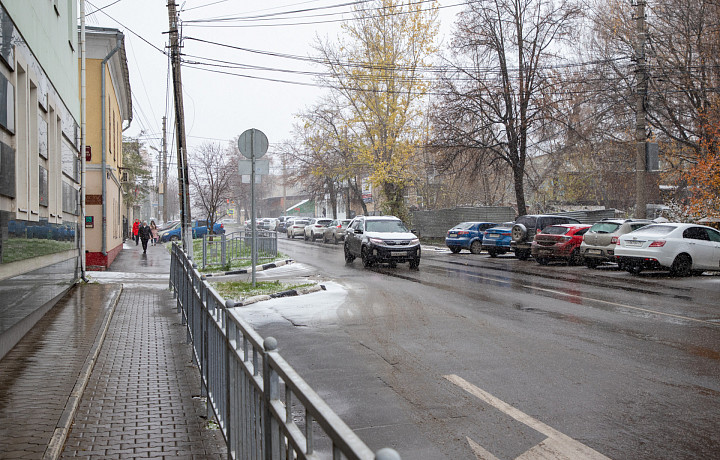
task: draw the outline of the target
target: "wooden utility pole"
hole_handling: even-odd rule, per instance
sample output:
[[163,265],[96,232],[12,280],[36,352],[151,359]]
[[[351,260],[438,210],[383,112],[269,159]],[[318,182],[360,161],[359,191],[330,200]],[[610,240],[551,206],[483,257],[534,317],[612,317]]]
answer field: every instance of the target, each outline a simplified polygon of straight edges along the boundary
[[162,120],[162,168],[161,175],[162,173],[163,193],[163,205],[162,214],[163,222],[168,222],[168,192],[167,194],[168,186],[167,163],[167,150],[166,127],[166,117],[164,116]]
[[646,29],[645,16],[645,0],[637,0],[637,5],[635,57],[637,64],[636,99],[636,193],[635,218],[646,218],[646,187],[647,167],[646,163],[647,141],[646,118],[646,109],[648,86],[648,79],[645,55]]
[[170,0],[167,5],[168,6],[172,72],[173,78],[176,122],[177,155],[181,216],[182,238],[183,248],[190,259],[193,257],[193,250],[191,228],[192,223],[190,211],[189,190],[189,179],[187,159],[186,142],[181,75],[180,51],[178,27],[178,17],[174,0]]

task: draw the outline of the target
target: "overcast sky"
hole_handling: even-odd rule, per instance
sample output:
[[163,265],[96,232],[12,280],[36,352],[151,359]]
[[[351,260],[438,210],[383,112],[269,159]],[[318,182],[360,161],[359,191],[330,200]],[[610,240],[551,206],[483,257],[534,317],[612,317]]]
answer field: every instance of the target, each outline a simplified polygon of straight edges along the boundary
[[[183,51],[189,61],[197,57],[227,62],[217,64],[228,66],[240,65],[263,67],[280,71],[222,67],[205,67],[213,72],[184,65],[182,69],[187,141],[190,150],[206,141],[226,143],[249,128],[261,129],[267,136],[272,147],[289,138],[295,114],[316,102],[328,90],[314,86],[314,76],[298,72],[322,72],[322,68],[306,61],[281,57],[277,54],[306,57],[314,54],[312,47],[316,35],[333,38],[339,34],[341,19],[350,19],[350,0],[176,0],[182,23]],[[150,146],[161,149],[162,116],[168,116],[168,148],[174,146],[172,97],[167,58],[163,53],[168,42],[168,14],[166,0],[86,0],[86,25],[117,28],[124,32],[133,100],[133,122],[125,135],[138,136]],[[441,34],[446,35],[450,29],[454,16],[460,9],[461,0],[443,0],[441,4]],[[268,53],[251,52],[205,43],[199,40]],[[220,21],[219,18],[245,18],[242,20]],[[217,72],[234,73],[241,77]]]

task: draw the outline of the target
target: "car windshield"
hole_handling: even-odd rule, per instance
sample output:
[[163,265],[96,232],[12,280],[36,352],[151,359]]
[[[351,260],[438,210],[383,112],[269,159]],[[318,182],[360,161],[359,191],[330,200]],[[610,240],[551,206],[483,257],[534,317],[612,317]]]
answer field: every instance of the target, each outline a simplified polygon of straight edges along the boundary
[[617,230],[621,225],[617,223],[607,222],[601,222],[595,224],[590,228],[589,232],[600,233],[611,233]]
[[675,226],[661,225],[650,225],[634,231],[629,234],[634,235],[665,235],[671,232],[677,228]]
[[306,225],[310,222],[307,220],[296,220],[292,223],[295,225]]
[[473,222],[463,222],[452,228],[455,230],[464,230],[469,229],[473,226]]
[[542,232],[542,233],[547,234],[558,235],[562,235],[566,233],[570,230],[568,227],[552,226],[550,226],[545,228]]
[[372,232],[391,233],[405,233],[409,231],[402,222],[398,220],[372,220],[366,222],[366,231]]

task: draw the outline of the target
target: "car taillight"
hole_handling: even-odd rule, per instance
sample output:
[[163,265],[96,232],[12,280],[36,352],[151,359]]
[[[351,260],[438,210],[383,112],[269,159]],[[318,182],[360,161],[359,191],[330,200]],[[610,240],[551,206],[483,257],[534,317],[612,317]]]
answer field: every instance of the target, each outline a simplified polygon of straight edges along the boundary
[[458,235],[467,235],[470,233],[467,231],[460,231],[459,230]]
[[502,236],[511,236],[512,234],[511,232],[507,232],[505,233],[501,233]]
[[662,247],[665,245],[666,241],[664,240],[656,240],[658,241],[654,241],[648,246],[651,247]]
[[618,236],[614,236],[612,237],[611,238],[611,242],[609,243],[619,245],[619,240]]

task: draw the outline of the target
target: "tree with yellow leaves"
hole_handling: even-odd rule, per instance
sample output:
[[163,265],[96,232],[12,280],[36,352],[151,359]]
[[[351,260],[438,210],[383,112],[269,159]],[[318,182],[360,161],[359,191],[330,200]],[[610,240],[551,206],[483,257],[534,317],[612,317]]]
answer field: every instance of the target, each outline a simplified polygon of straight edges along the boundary
[[347,113],[347,129],[356,141],[353,147],[353,163],[357,169],[366,170],[373,185],[381,191],[383,211],[401,218],[407,218],[407,211],[403,199],[405,189],[416,181],[417,175],[415,158],[421,141],[422,106],[429,84],[422,73],[430,66],[429,57],[436,52],[434,41],[437,31],[437,7],[436,2],[384,0],[358,3],[353,12],[353,20],[343,24],[343,34],[337,42],[318,42],[317,48],[328,69],[326,83],[332,86],[337,100],[342,102]]

